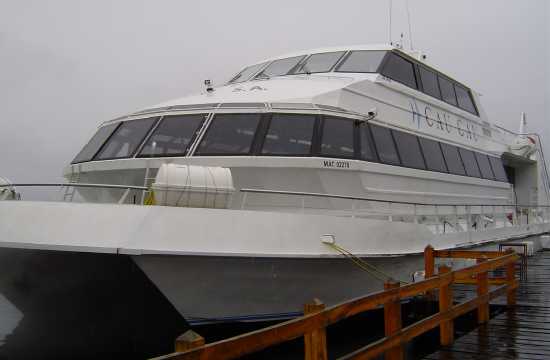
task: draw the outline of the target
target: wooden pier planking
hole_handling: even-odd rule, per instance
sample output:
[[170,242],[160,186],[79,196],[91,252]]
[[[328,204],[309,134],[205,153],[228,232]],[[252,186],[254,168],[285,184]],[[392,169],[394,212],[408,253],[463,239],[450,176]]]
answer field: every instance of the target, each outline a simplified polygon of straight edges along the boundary
[[[443,346],[436,352],[425,357],[424,360],[442,360],[525,359],[529,360],[550,359],[550,251],[543,251],[528,259],[527,273],[520,282],[516,298],[516,305],[502,312],[490,319],[488,323],[479,326],[470,332],[458,338],[450,346]],[[476,296],[472,292],[472,288],[462,285],[454,285],[453,290],[457,297],[469,298]],[[498,298],[493,304],[505,304],[506,299]]]

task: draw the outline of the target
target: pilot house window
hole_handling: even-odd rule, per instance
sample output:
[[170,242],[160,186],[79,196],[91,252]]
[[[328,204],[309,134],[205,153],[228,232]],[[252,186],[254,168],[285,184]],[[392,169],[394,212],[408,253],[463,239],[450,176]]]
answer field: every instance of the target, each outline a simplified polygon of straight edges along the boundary
[[473,102],[471,97],[469,91],[463,87],[459,85],[455,84],[455,88],[458,102],[458,106],[462,109],[467,111],[473,114],[477,114],[476,109]]
[[293,72],[293,74],[316,73],[325,72],[329,72],[336,63],[342,56],[345,52],[331,52],[329,53],[324,53],[314,54],[309,57],[296,68]]
[[416,89],[417,87],[416,78],[414,72],[414,67],[413,63],[391,52],[388,59],[383,68],[382,74],[392,79],[412,88]]
[[213,119],[205,135],[195,153],[197,155],[246,155],[250,153],[253,140],[262,114],[217,114]]
[[261,152],[261,154],[272,155],[309,155],[311,151],[311,147],[314,127],[315,123],[315,115],[289,114],[273,114],[266,134]]
[[433,72],[423,67],[419,67],[419,72],[423,88],[423,92],[431,96],[441,99],[441,95],[437,79],[437,75]]
[[271,77],[285,75],[289,73],[305,56],[298,56],[294,57],[276,60],[270,64],[262,71],[254,78],[269,78]]
[[452,82],[443,77],[439,77],[439,81],[442,97],[443,100],[448,103],[456,106],[457,104],[456,96],[455,94],[455,90]]
[[339,72],[370,73],[374,73],[377,71],[380,64],[386,53],[386,51],[370,51],[367,50],[363,51],[352,51],[338,67],[336,71]]

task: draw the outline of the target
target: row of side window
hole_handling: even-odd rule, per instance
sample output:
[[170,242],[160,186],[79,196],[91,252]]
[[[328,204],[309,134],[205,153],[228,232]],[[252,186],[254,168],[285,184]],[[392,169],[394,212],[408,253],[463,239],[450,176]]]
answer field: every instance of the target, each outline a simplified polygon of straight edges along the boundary
[[[393,165],[507,182],[507,177],[501,159],[385,127],[351,119],[332,116],[319,116],[311,114],[298,114],[276,113],[266,114],[251,113],[247,114],[216,114],[193,154],[199,156],[257,155],[266,156],[316,156],[363,160]],[[186,156],[205,122],[208,114],[191,114],[148,118],[107,125],[101,128],[71,163],[88,161],[136,157]]]
[[432,70],[425,66],[405,58],[393,52],[389,52],[386,59],[381,65],[381,74],[401,83],[416,90],[422,91],[426,94],[478,116],[479,114],[472,97],[470,90],[456,82]]

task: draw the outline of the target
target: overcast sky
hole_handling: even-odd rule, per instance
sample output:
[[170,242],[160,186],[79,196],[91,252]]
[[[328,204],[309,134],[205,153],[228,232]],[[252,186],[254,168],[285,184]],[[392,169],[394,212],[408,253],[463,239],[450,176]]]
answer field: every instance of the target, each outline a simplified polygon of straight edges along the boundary
[[[59,181],[62,169],[88,140],[100,122],[157,103],[200,91],[205,78],[219,84],[248,63],[290,51],[327,46],[388,42],[388,0],[351,1],[287,0],[271,1],[152,1],[0,0],[0,174],[16,182]],[[491,120],[517,130],[521,110],[528,114],[529,129],[541,133],[546,140],[546,150],[550,153],[550,0],[460,0],[410,0],[413,46],[428,53],[428,61],[483,94],[482,102]],[[393,39],[397,40],[400,32],[405,32],[405,44],[409,46],[405,0],[393,0]]]

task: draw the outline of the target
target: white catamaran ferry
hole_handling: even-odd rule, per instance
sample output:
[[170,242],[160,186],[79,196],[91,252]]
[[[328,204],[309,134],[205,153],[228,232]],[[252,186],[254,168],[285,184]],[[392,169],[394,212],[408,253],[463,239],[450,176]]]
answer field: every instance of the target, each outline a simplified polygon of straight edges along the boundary
[[[53,271],[51,266],[28,268],[24,259],[55,255],[62,265],[64,257],[75,253],[123,258],[132,261],[161,295],[189,322],[257,320],[291,317],[301,312],[303,304],[315,297],[329,305],[380,289],[386,277],[412,282],[412,274],[422,268],[422,251],[429,243],[437,249],[477,247],[509,239],[543,234],[549,230],[548,177],[538,136],[508,132],[487,119],[476,91],[426,63],[423,54],[388,45],[343,47],[304,51],[261,61],[245,68],[222,86],[207,85],[202,94],[173,100],[104,123],[63,172],[67,180],[59,202],[19,199],[16,191],[25,185],[44,186],[49,184],[19,184],[3,181],[0,195],[5,201],[0,202],[0,262],[14,267],[0,274],[0,292],[18,308],[26,288],[13,285],[21,272],[32,278],[32,270]],[[349,258],[368,263],[368,271],[355,265]],[[101,281],[95,280],[92,291],[101,291]]]

